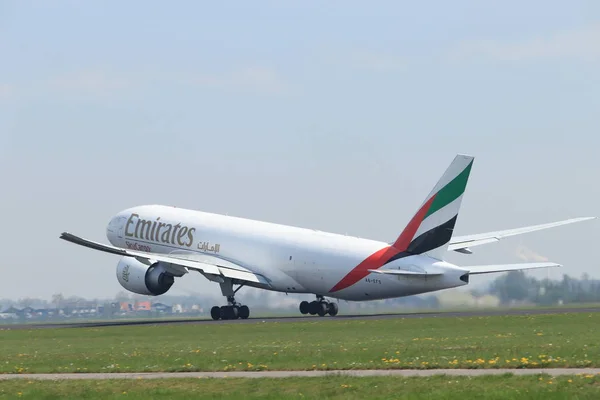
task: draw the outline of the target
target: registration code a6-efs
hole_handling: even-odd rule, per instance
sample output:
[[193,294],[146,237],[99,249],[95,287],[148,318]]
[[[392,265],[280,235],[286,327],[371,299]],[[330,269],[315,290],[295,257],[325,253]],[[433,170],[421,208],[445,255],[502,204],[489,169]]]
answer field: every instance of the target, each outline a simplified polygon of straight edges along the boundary
[[365,280],[368,284],[369,283],[381,284],[381,280],[377,279],[369,278],[365,278]]

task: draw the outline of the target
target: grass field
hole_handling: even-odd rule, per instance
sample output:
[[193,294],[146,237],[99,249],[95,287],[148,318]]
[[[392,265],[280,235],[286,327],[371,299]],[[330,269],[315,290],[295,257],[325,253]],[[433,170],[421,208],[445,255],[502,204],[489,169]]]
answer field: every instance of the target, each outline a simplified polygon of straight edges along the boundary
[[600,313],[573,313],[531,316],[445,317],[414,319],[358,320],[312,319],[300,322],[259,322],[248,324],[161,325],[90,328],[76,328],[0,331],[0,373],[71,372],[108,372],[271,370],[410,368],[484,368],[572,367],[600,366]]
[[446,400],[457,399],[544,399],[597,399],[600,391],[600,376],[587,375],[558,377],[554,378],[547,375],[531,376],[519,376],[502,375],[467,378],[442,376],[424,378],[366,377],[362,378],[337,376],[320,378],[244,379],[232,378],[224,379],[187,379],[82,381],[5,381],[0,384],[0,398],[60,399],[65,398],[92,399],[109,399],[113,398],[142,399],[154,398],[177,399],[201,398],[212,399],[285,399],[289,398],[300,399],[429,399],[433,398]]

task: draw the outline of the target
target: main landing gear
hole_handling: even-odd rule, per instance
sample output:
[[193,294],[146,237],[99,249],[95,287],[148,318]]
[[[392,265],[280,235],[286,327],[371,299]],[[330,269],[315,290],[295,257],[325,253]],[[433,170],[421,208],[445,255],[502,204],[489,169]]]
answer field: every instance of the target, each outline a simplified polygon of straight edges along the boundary
[[224,306],[213,306],[211,309],[211,316],[213,320],[232,320],[240,318],[245,319],[249,318],[250,311],[248,306],[239,304],[235,301],[234,294],[244,285],[240,285],[234,292],[231,279],[227,279],[225,282],[220,284],[222,293],[227,299],[228,305]]
[[304,314],[318,315],[322,317],[328,314],[331,316],[337,315],[338,311],[338,307],[337,303],[326,301],[323,296],[317,295],[317,300],[312,302],[304,301],[301,302],[299,308],[301,313]]

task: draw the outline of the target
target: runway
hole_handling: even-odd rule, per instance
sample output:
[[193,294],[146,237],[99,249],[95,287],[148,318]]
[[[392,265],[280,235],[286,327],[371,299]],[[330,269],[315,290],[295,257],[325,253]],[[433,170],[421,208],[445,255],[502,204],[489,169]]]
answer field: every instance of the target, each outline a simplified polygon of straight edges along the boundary
[[305,322],[347,320],[374,320],[404,318],[454,318],[523,315],[537,315],[571,313],[595,313],[600,312],[600,306],[595,307],[565,307],[522,309],[506,309],[494,310],[443,312],[405,313],[369,314],[353,315],[338,315],[334,317],[305,316],[273,317],[257,317],[244,320],[215,321],[204,318],[196,318],[172,320],[160,319],[131,320],[123,321],[118,320],[114,321],[51,323],[9,324],[0,324],[0,330],[66,328],[106,327],[115,326],[152,325],[212,324],[241,324],[271,322],[283,323],[288,322]]
[[551,368],[543,369],[439,369],[417,370],[342,370],[320,371],[263,371],[247,372],[243,371],[221,372],[172,372],[140,373],[75,373],[53,374],[0,374],[0,380],[22,379],[33,380],[73,380],[90,379],[94,380],[127,379],[203,378],[279,378],[302,377],[320,377],[334,375],[342,375],[356,377],[381,376],[395,376],[405,377],[418,376],[422,377],[438,375],[465,376],[498,375],[508,374],[523,375],[547,374],[552,376],[571,375],[581,374],[586,375],[593,375],[600,374],[600,368]]

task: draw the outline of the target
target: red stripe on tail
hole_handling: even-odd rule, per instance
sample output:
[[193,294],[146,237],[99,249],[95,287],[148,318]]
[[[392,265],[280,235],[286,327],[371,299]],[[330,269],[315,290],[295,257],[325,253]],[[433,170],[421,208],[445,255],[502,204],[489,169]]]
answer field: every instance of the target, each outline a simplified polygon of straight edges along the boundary
[[433,195],[421,208],[414,216],[397,239],[393,246],[401,251],[405,251],[408,247],[413,238],[426,215],[434,200],[437,195]]

